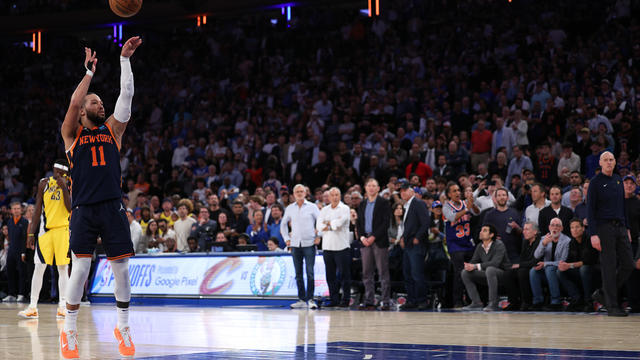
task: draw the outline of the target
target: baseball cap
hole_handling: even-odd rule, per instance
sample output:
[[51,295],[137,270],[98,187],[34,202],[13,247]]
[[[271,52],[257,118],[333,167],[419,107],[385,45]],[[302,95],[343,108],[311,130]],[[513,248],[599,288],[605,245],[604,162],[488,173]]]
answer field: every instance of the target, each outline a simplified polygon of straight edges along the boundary
[[636,183],[636,179],[635,176],[631,175],[627,175],[623,178],[623,182],[627,180],[631,180],[635,183]]
[[287,186],[286,185],[282,185],[280,189],[281,192],[286,192],[288,193],[289,191]]
[[442,203],[439,201],[437,200],[433,202],[431,206],[432,208],[441,207],[442,207]]
[[447,127],[451,127],[451,122],[449,121],[445,121],[443,124],[443,126]]
[[397,182],[397,184],[400,184],[400,188],[403,189],[409,189],[411,186],[407,179],[402,178],[404,179],[399,179]]
[[414,192],[419,195],[422,195],[422,190],[421,188],[416,186],[416,187],[413,188]]
[[589,133],[590,133],[590,129],[587,127],[583,127],[580,131],[580,132]]

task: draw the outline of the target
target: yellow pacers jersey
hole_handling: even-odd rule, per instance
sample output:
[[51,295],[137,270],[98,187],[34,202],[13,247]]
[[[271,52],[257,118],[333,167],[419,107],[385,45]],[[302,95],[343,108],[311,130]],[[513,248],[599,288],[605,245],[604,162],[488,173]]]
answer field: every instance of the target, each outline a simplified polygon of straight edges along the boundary
[[53,177],[50,177],[44,191],[43,197],[44,219],[44,225],[46,230],[62,227],[69,227],[69,216],[70,214],[65,205],[63,195],[62,189],[60,189],[57,182]]

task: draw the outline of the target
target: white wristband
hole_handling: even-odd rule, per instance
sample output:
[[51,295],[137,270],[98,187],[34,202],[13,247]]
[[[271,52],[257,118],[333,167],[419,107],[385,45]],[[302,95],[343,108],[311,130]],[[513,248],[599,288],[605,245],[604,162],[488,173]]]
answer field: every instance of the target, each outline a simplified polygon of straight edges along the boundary
[[87,69],[86,71],[86,75],[89,75],[87,76],[93,77],[94,73],[90,70]]

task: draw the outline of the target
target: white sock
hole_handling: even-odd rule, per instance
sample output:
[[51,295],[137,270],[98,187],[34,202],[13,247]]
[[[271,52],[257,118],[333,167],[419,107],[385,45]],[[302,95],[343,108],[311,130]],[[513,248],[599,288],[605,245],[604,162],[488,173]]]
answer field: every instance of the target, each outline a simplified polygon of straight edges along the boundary
[[129,326],[128,322],[129,314],[129,308],[123,308],[117,307],[117,325],[118,329],[123,329]]
[[77,331],[77,324],[78,310],[72,310],[66,309],[66,313],[64,325],[64,330],[65,332],[70,331]]

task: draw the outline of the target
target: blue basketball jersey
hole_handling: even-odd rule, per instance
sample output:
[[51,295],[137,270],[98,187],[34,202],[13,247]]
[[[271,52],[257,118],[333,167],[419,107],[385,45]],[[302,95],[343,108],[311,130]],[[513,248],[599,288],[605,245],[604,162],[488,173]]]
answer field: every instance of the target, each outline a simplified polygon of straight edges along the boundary
[[[472,217],[468,214],[465,214],[456,221],[452,223],[448,221],[445,222],[445,229],[446,241],[449,252],[469,251],[474,249],[474,246],[471,234],[470,218]],[[461,207],[456,208],[452,202],[448,201],[446,205],[451,207],[456,214],[466,208],[466,205],[463,200]]]
[[121,198],[121,174],[119,150],[119,146],[109,126],[106,123],[92,129],[84,127],[78,131],[75,141],[67,152],[67,157],[70,164],[72,208],[81,205],[94,204],[108,200]]

